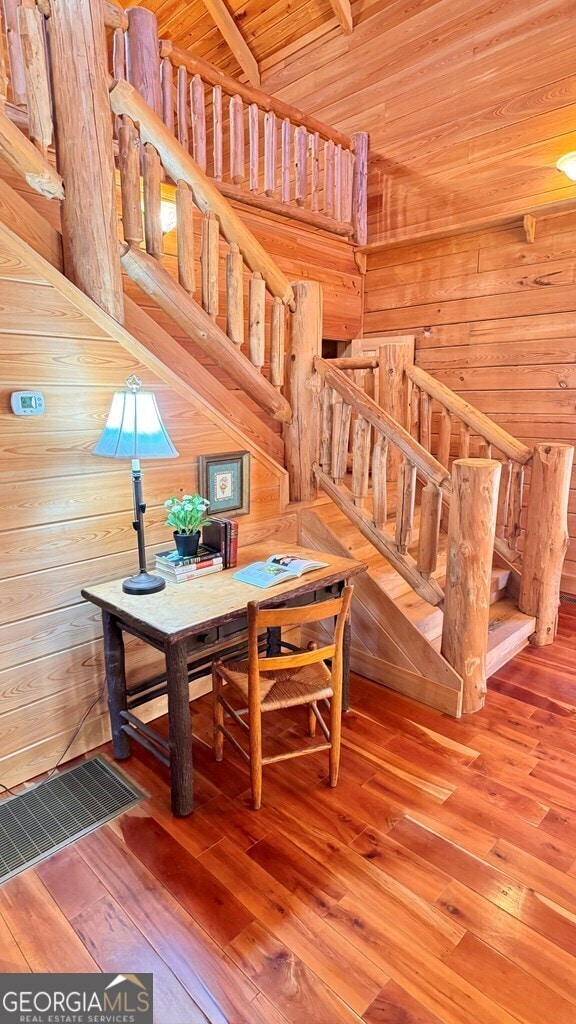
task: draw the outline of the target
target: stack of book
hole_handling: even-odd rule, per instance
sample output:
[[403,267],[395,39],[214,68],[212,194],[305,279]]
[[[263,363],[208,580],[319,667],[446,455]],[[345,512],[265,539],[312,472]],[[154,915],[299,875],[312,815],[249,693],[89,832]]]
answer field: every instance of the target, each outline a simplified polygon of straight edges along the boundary
[[183,557],[174,549],[156,553],[156,572],[166,580],[176,583],[184,582],[217,572],[222,571],[223,567],[223,558],[220,552],[205,545],[199,545],[197,556]]
[[238,521],[213,516],[209,523],[204,525],[202,539],[204,544],[214,548],[222,554],[224,570],[237,565],[238,539]]

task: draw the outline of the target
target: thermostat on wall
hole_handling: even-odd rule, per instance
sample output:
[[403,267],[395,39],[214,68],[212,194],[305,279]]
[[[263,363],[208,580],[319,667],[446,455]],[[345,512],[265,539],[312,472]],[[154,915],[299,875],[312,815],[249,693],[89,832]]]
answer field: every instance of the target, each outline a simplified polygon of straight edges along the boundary
[[42,393],[35,391],[18,391],[11,394],[11,409],[17,415],[42,415],[44,412],[44,397]]

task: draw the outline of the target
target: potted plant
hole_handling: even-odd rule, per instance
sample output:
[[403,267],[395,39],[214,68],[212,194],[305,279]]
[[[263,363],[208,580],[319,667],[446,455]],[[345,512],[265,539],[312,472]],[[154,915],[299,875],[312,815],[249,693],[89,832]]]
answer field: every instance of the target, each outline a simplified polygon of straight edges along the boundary
[[210,522],[206,514],[210,502],[197,493],[193,495],[184,495],[180,498],[172,496],[163,503],[168,511],[166,525],[174,528],[173,535],[178,553],[183,557],[191,557],[196,556],[200,539],[202,525]]

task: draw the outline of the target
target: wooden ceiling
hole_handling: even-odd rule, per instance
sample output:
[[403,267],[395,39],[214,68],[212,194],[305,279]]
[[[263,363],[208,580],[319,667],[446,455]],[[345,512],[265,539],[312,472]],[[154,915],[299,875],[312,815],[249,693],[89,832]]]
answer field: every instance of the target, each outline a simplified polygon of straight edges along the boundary
[[[225,0],[259,63],[263,88],[348,132],[367,129],[371,135],[369,222],[371,239],[400,239],[429,231],[472,224],[552,206],[557,209],[576,200],[576,186],[554,169],[557,157],[576,148],[576,40],[572,0],[353,0],[353,35],[344,35],[327,0],[279,0],[268,5],[264,0]],[[200,0],[141,0],[158,14],[162,34],[235,74],[240,71]]]
[[[298,48],[299,40],[311,29],[337,28],[337,23],[329,0],[226,0],[226,6],[233,16],[242,36],[261,67],[289,44]],[[156,13],[161,36],[172,40],[176,46],[191,50],[197,55],[216,64],[231,75],[240,76],[242,71],[202,0],[121,0],[125,8],[141,5]]]

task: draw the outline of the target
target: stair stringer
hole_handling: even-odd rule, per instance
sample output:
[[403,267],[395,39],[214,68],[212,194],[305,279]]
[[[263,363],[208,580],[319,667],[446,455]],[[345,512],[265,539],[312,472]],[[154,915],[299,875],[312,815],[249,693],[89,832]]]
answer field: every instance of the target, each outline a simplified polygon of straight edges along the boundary
[[[352,619],[352,644],[351,661],[352,669],[373,680],[456,717],[460,717],[462,701],[462,679],[400,610],[371,575],[369,569],[354,579],[355,590]],[[301,511],[299,523],[299,540],[303,545],[347,557],[352,553],[312,508]]]
[[284,457],[282,439],[185,349],[175,338],[164,329],[131,298],[124,293],[125,326],[119,324],[63,275],[61,233],[54,227],[0,176],[0,230],[10,248],[16,252],[19,246],[22,259],[38,269],[46,281],[128,351],[133,354],[186,399],[200,408],[210,421],[226,430],[240,449],[249,448],[266,464],[272,475],[281,479],[285,505],[288,499],[288,475],[283,465]]

